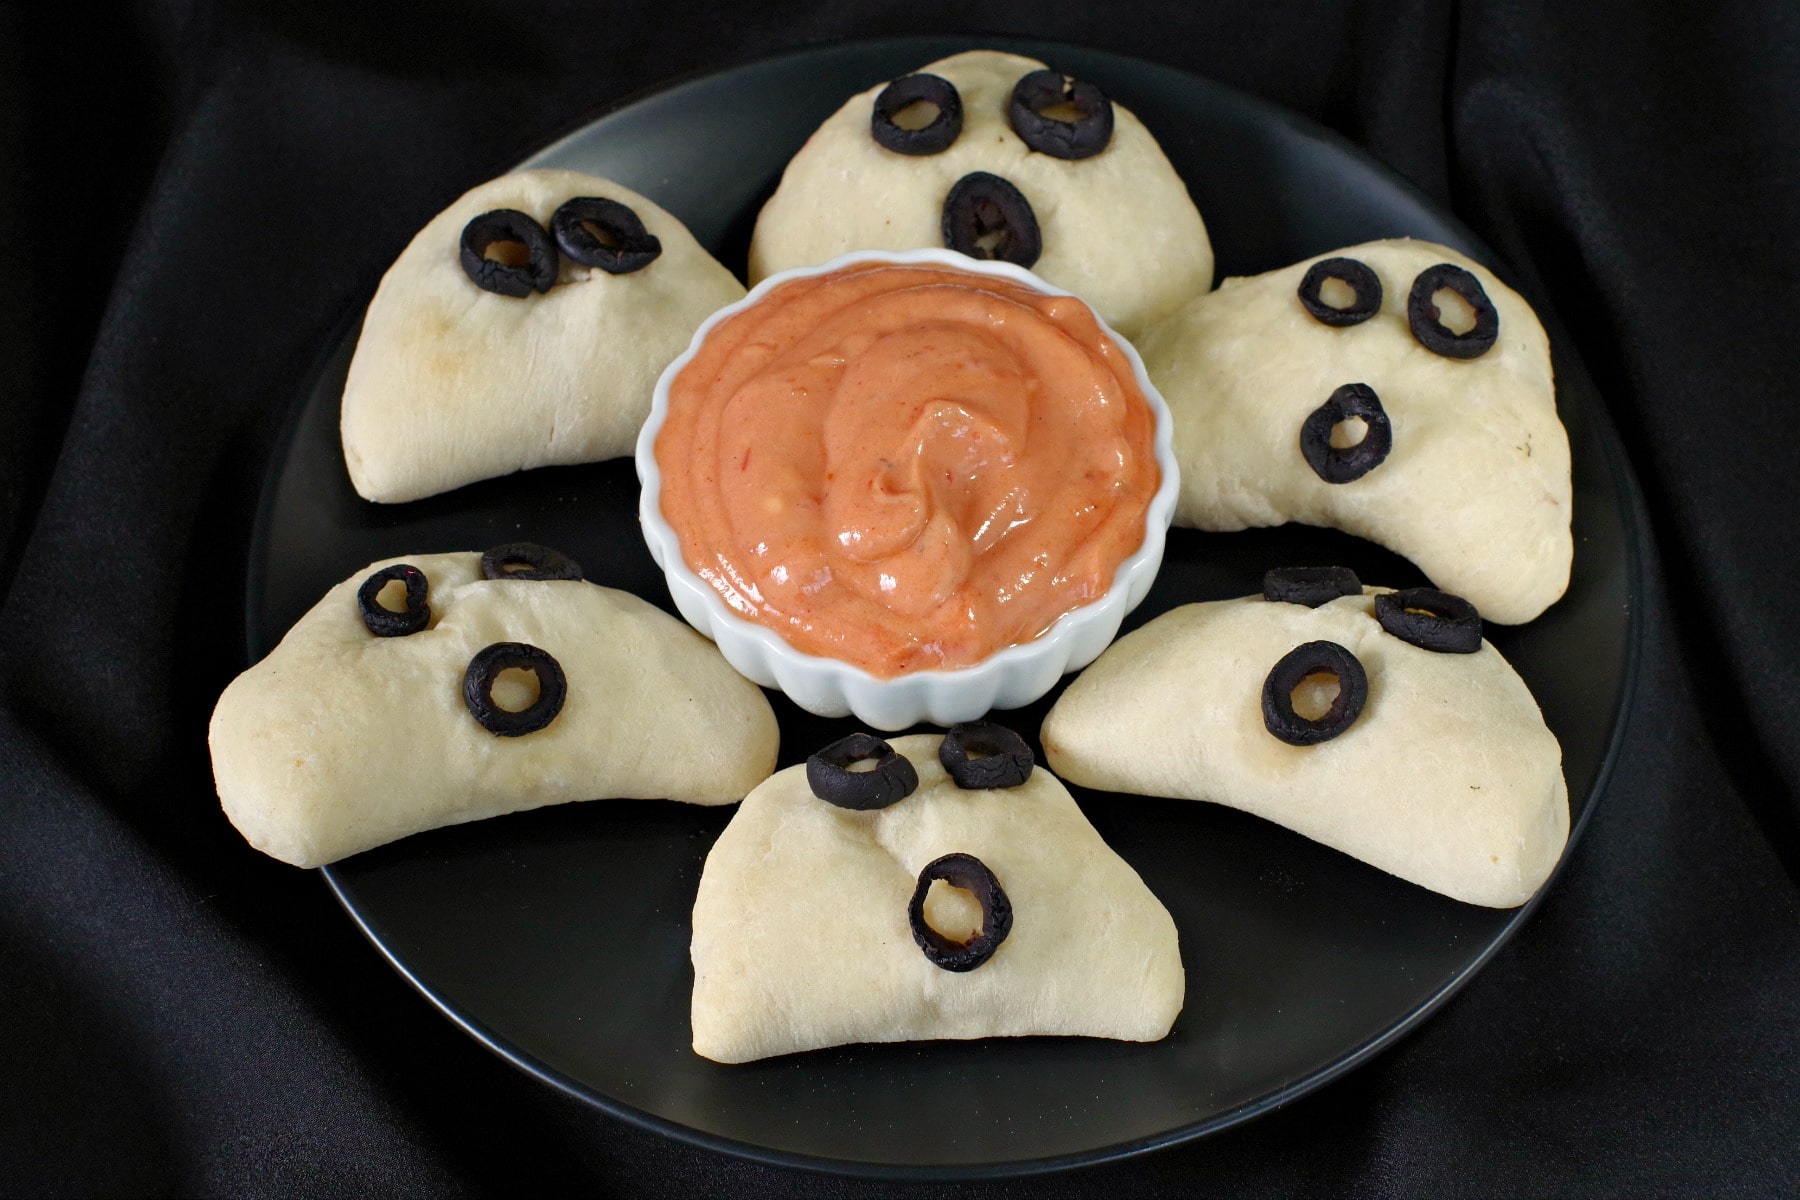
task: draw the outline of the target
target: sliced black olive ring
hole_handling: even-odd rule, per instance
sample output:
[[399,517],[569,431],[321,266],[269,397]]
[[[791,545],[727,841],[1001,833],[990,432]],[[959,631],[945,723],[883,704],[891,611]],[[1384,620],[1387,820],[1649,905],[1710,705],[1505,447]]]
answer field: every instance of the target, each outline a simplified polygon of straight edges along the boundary
[[[1325,325],[1336,327],[1351,326],[1368,320],[1379,312],[1383,299],[1383,287],[1377,274],[1361,261],[1345,257],[1335,257],[1315,263],[1306,273],[1298,289],[1298,298],[1309,314]],[[1326,303],[1322,294],[1324,283],[1330,279],[1336,279],[1350,288],[1354,298],[1351,306],[1339,308]]]
[[[921,73],[903,77],[888,84],[874,101],[871,114],[871,135],[878,144],[891,151],[910,156],[934,155],[949,148],[960,134],[963,120],[962,104],[957,88],[947,80],[935,75]],[[918,128],[905,128],[894,120],[905,109],[920,102],[935,106],[936,114],[928,124]]]
[[[1084,159],[1101,153],[1109,145],[1115,123],[1111,100],[1094,84],[1072,79],[1054,70],[1045,69],[1028,73],[1016,82],[1009,104],[1009,120],[1015,132],[1031,150],[1064,160]],[[1073,109],[1077,115],[1074,121],[1060,120],[1045,114],[1062,105]]]
[[1301,567],[1272,569],[1265,574],[1263,584],[1263,597],[1266,601],[1293,603],[1315,608],[1344,596],[1358,596],[1362,594],[1362,586],[1356,573],[1347,567]]
[[600,197],[577,197],[565,201],[552,216],[551,227],[557,245],[571,261],[616,275],[626,274],[645,268],[661,254],[662,247],[659,239],[648,232],[637,214],[629,207],[616,201]]
[[[1374,390],[1366,384],[1354,383],[1339,387],[1321,407],[1308,416],[1302,427],[1299,440],[1301,453],[1312,470],[1326,483],[1341,484],[1352,482],[1380,465],[1390,453],[1392,446],[1391,424]],[[1332,433],[1338,425],[1353,419],[1363,420],[1365,427],[1364,437],[1353,445],[1341,448],[1331,445]]]
[[[1368,698],[1367,674],[1353,652],[1331,641],[1315,641],[1299,646],[1279,660],[1265,680],[1261,701],[1265,725],[1273,736],[1291,745],[1310,746],[1330,740],[1345,732],[1359,716]],[[1330,675],[1337,680],[1339,692],[1326,713],[1317,719],[1304,718],[1294,709],[1293,692],[1304,680],[1313,675]]]
[[955,724],[945,735],[939,747],[939,761],[958,788],[969,790],[1009,788],[1023,785],[1029,778],[1034,766],[1034,755],[1021,736],[1012,730],[990,722],[978,721]]
[[1375,616],[1385,631],[1408,643],[1434,652],[1465,654],[1480,651],[1482,644],[1482,621],[1475,606],[1463,598],[1430,588],[1420,587],[1379,595],[1375,603]]
[[1042,238],[1033,210],[1023,194],[1011,183],[987,172],[973,172],[961,178],[948,192],[943,208],[941,226],[945,246],[973,258],[1005,261],[1029,269],[1042,253]]
[[[476,285],[490,292],[514,298],[524,298],[532,292],[546,293],[556,281],[559,268],[556,246],[547,231],[527,214],[512,209],[499,209],[474,217],[463,228],[460,245],[460,260],[463,270]],[[525,249],[527,262],[513,266],[486,256],[488,249],[498,243],[516,243]]]
[[[1498,313],[1477,277],[1465,269],[1446,263],[1427,268],[1414,281],[1408,299],[1408,319],[1413,336],[1425,348],[1441,356],[1464,360],[1479,357],[1495,345],[1499,330]],[[1435,296],[1440,289],[1452,291],[1466,302],[1474,312],[1474,326],[1463,334],[1456,334],[1443,324]]]
[[556,550],[529,542],[517,542],[494,547],[482,555],[480,567],[483,578],[489,580],[514,580],[533,581],[556,580],[582,580],[582,569],[576,561]]
[[[994,873],[974,855],[954,852],[934,860],[921,871],[908,908],[908,919],[914,939],[929,961],[943,969],[955,972],[971,971],[987,962],[1010,933],[1012,918],[1011,904]],[[967,942],[958,942],[937,932],[925,921],[924,904],[933,882],[939,880],[972,893],[982,908],[982,928]]]
[[[530,644],[506,642],[489,645],[472,657],[464,676],[463,696],[466,707],[483,727],[497,736],[516,737],[536,732],[548,726],[562,710],[567,694],[566,676],[558,663],[548,652]],[[492,697],[493,686],[500,674],[510,668],[530,671],[538,681],[538,698],[524,710],[512,711],[501,708]]]
[[[421,570],[410,564],[395,564],[372,573],[358,588],[357,601],[361,617],[369,632],[379,637],[406,636],[423,630],[428,626],[431,614],[428,602],[428,579]],[[395,581],[403,582],[405,589],[405,607],[398,612],[380,604],[378,597],[387,585]]]
[[[841,808],[864,811],[884,808],[911,795],[918,786],[917,772],[908,759],[894,751],[886,741],[866,733],[856,733],[841,739],[809,757],[806,768],[809,786],[816,797]],[[874,759],[873,770],[851,771],[851,764]]]

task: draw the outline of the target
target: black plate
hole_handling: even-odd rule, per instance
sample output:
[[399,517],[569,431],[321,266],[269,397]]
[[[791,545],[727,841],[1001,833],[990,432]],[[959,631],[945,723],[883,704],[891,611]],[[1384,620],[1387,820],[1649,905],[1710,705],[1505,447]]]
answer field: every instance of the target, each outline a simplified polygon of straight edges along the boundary
[[[1527,915],[1458,905],[1260,821],[1211,805],[1077,793],[1085,812],[1175,915],[1188,975],[1187,1006],[1168,1040],[1152,1045],[1041,1038],[841,1048],[726,1068],[689,1051],[689,915],[702,861],[732,811],[637,801],[565,806],[421,835],[337,864],[325,873],[346,907],[406,978],[471,1034],[527,1071],[624,1119],[691,1141],[768,1161],[888,1177],[995,1175],[1049,1169],[1141,1151],[1216,1130],[1299,1095],[1364,1060],[1421,1019],[1475,972]],[[259,658],[325,590],[374,558],[538,540],[573,553],[595,581],[672,605],[638,532],[630,461],[527,473],[396,508],[362,503],[348,483],[337,438],[337,402],[352,343],[346,339],[310,390],[272,466],[251,556],[250,653]],[[1143,118],[1181,172],[1210,227],[1222,275],[1261,271],[1369,238],[1413,234],[1494,260],[1471,234],[1398,178],[1335,136],[1264,103],[1168,68],[1074,47],[993,39],[1097,82]],[[529,161],[607,174],[664,204],[732,268],[742,271],[752,219],[793,151],[848,94],[976,42],[934,37],[816,48],[681,83],[604,115]],[[1593,809],[1620,731],[1638,645],[1634,598],[1640,588],[1630,480],[1597,396],[1553,324],[1562,409],[1574,451],[1576,557],[1569,595],[1532,626],[1491,633],[1534,690],[1565,751],[1576,835]],[[1181,602],[1254,593],[1269,565],[1336,561],[1393,587],[1425,582],[1405,561],[1341,534],[1295,527],[1224,536],[1174,531],[1158,583],[1128,628]],[[850,727],[809,717],[775,696],[787,766]],[[1053,697],[1005,719],[1032,736]]]

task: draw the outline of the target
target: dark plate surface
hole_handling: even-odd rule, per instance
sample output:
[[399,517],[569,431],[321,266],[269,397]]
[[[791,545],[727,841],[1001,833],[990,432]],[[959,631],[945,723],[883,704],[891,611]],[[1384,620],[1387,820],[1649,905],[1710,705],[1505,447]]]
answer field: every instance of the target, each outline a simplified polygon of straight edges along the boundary
[[[1214,805],[1075,792],[1091,821],[1173,912],[1189,977],[1186,1008],[1167,1041],[1151,1045],[1045,1038],[849,1047],[724,1068],[688,1049],[689,913],[706,852],[733,811],[640,801],[569,805],[421,835],[331,866],[325,875],[372,940],[427,997],[487,1045],[534,1074],[617,1115],[669,1134],[765,1160],[880,1176],[978,1176],[1048,1169],[1135,1152],[1219,1129],[1313,1088],[1375,1053],[1465,983],[1528,914],[1467,907],[1395,879],[1269,824]],[[529,161],[603,173],[656,199],[740,273],[755,212],[809,132],[850,93],[978,43],[1029,53],[1097,82],[1141,117],[1162,142],[1208,221],[1222,275],[1257,272],[1376,236],[1418,235],[1494,260],[1463,227],[1342,139],[1273,107],[1183,73],[1096,51],[1002,39],[927,38],[816,48],[685,82],[604,115]],[[352,344],[347,339],[309,389],[271,468],[252,553],[248,597],[252,657],[260,657],[328,587],[380,556],[481,548],[526,537],[570,551],[595,580],[673,607],[638,532],[630,461],[530,472],[396,508],[364,504],[349,486],[336,436],[337,401]],[[1557,355],[1559,400],[1574,452],[1576,560],[1569,594],[1532,626],[1489,632],[1533,689],[1563,746],[1577,836],[1600,795],[1635,675],[1639,574],[1630,480],[1597,396],[1546,313]],[[1174,531],[1158,583],[1127,629],[1181,602],[1252,594],[1271,565],[1337,561],[1391,587],[1425,582],[1408,562],[1333,531],[1292,528],[1227,535]],[[785,767],[851,727],[805,715],[776,695]],[[1053,696],[1003,719],[1033,738]]]

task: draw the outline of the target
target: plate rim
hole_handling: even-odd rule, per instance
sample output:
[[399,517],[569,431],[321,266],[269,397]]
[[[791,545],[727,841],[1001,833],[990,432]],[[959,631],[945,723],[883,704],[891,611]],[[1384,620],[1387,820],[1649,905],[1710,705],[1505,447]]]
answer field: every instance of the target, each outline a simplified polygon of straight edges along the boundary
[[[1209,1117],[1153,1134],[1060,1155],[970,1163],[913,1164],[822,1156],[781,1149],[715,1134],[652,1113],[590,1087],[537,1060],[474,1018],[457,1012],[387,948],[353,905],[332,866],[318,868],[322,879],[356,927],[407,984],[480,1045],[525,1074],[634,1127],[700,1148],[771,1166],[823,1175],[883,1182],[981,1181],[1039,1176],[1138,1157],[1223,1131],[1290,1103],[1366,1064],[1412,1032],[1456,995],[1515,936],[1567,869],[1577,843],[1609,789],[1634,712],[1641,670],[1646,586],[1642,493],[1610,410],[1547,297],[1538,297],[1538,317],[1561,333],[1565,371],[1571,362],[1597,401],[1585,413],[1619,506],[1625,557],[1626,618],[1623,668],[1609,719],[1611,729],[1583,810],[1571,827],[1565,849],[1548,879],[1507,921],[1482,951],[1397,1022],[1326,1064],[1264,1095]],[[584,110],[504,171],[514,170],[560,150],[595,123],[623,110],[687,85],[745,68],[796,60],[839,49],[961,46],[965,49],[992,47],[1021,52],[1062,49],[1110,57],[1122,65],[1181,76],[1237,106],[1346,156],[1433,213],[1483,254],[1487,263],[1507,263],[1455,214],[1412,181],[1343,135],[1273,101],[1191,71],[1104,47],[1039,38],[958,33],[879,36],[815,41],[774,53],[736,57],[712,67],[681,72]],[[266,542],[280,476],[317,384],[364,315],[360,305],[331,326],[270,442],[250,534],[243,613],[246,663],[263,658],[256,631],[266,584],[265,556],[254,551]]]

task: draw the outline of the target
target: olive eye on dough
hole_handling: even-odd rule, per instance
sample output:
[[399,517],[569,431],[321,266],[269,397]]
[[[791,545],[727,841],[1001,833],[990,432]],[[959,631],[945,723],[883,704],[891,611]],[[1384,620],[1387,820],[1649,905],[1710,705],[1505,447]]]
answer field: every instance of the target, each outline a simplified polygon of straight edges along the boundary
[[1021,736],[1014,731],[990,722],[978,721],[958,723],[946,733],[939,747],[940,762],[958,788],[969,790],[1001,789],[1022,786],[1029,778],[1034,766],[1034,755]]
[[[410,564],[396,564],[374,572],[364,580],[357,592],[357,601],[361,617],[369,632],[378,637],[406,636],[423,630],[428,626],[431,614],[428,602],[428,579],[421,570]],[[389,584],[398,581],[405,587],[405,607],[397,611],[380,604],[379,595]]]
[[1480,651],[1482,643],[1482,621],[1475,606],[1463,598],[1430,588],[1419,587],[1377,596],[1374,614],[1384,630],[1408,643],[1433,652],[1467,654]]
[[[934,155],[948,149],[956,140],[962,130],[963,112],[960,95],[954,85],[939,76],[920,73],[893,80],[877,95],[871,110],[871,135],[876,143],[891,151],[910,156]],[[901,115],[914,106],[929,106],[936,110],[928,123],[916,127],[900,123]]]
[[1292,603],[1314,609],[1343,596],[1358,596],[1362,594],[1362,585],[1356,573],[1349,568],[1330,566],[1326,567],[1300,567],[1272,569],[1265,574],[1263,584],[1264,601]]
[[1042,253],[1042,238],[1034,212],[1023,194],[1007,180],[985,172],[973,172],[961,178],[949,191],[944,202],[941,227],[945,246],[976,259],[1005,261],[1029,269]]
[[[1012,907],[996,876],[981,860],[967,853],[953,853],[938,858],[922,869],[908,907],[908,919],[915,942],[933,965],[952,972],[966,972],[986,964],[1009,934],[1012,926]],[[955,941],[932,929],[925,919],[924,904],[932,884],[938,880],[971,892],[981,907],[982,928],[966,942]]]
[[[1335,327],[1351,326],[1368,320],[1379,312],[1383,299],[1383,287],[1377,274],[1360,260],[1338,256],[1317,262],[1307,271],[1297,291],[1298,299],[1309,314],[1325,325]],[[1352,293],[1352,301],[1347,307],[1337,307],[1326,302],[1322,291],[1328,280],[1335,280],[1345,285]]]
[[[856,733],[835,742],[809,757],[806,766],[807,782],[816,797],[838,807],[861,811],[884,808],[912,795],[919,783],[916,770],[908,759],[894,751],[887,742],[870,734]],[[873,760],[873,769],[858,771],[850,769],[853,764]]]
[[[557,660],[541,648],[525,643],[506,642],[491,644],[473,656],[464,676],[463,695],[465,705],[478,723],[496,736],[515,737],[537,732],[548,726],[562,710],[567,694],[566,677]],[[535,675],[538,685],[538,697],[528,707],[515,711],[503,708],[493,699],[492,690],[500,674],[509,669],[523,670]]]
[[543,581],[548,580],[580,580],[584,577],[579,563],[558,551],[535,543],[517,542],[491,548],[482,555],[480,567],[483,578],[489,580]]
[[1098,154],[1107,148],[1113,134],[1114,117],[1110,99],[1095,85],[1068,77],[1054,70],[1044,69],[1026,74],[1016,82],[1009,103],[1009,118],[1014,131],[1031,150],[1064,160],[1081,160]]
[[[1271,735],[1293,746],[1310,746],[1330,740],[1347,731],[1363,710],[1368,695],[1367,674],[1356,656],[1340,644],[1328,641],[1315,641],[1298,646],[1277,662],[1265,679],[1261,701],[1265,725]],[[1329,676],[1335,679],[1339,688],[1327,711],[1318,718],[1307,718],[1297,713],[1292,693],[1305,681],[1313,676]]]
[[[1345,484],[1360,478],[1384,462],[1392,447],[1392,427],[1378,396],[1367,384],[1353,383],[1337,388],[1324,404],[1308,416],[1302,426],[1299,442],[1302,455],[1318,477],[1328,484]],[[1364,426],[1363,437],[1353,445],[1333,446],[1332,439],[1336,427],[1352,420],[1360,420]]]
[[551,229],[558,247],[572,262],[616,275],[628,274],[643,269],[663,252],[660,240],[648,232],[635,211],[622,203],[601,197],[576,197],[564,202],[552,216]]
[[[466,275],[481,289],[504,296],[522,299],[533,292],[546,293],[555,282],[559,268],[556,246],[546,229],[528,215],[512,209],[496,209],[473,218],[464,226],[460,243],[460,263]],[[498,245],[512,248],[502,257],[489,257],[488,251]]]
[[[1476,358],[1488,351],[1497,341],[1499,329],[1498,313],[1478,278],[1469,271],[1445,262],[1428,268],[1415,279],[1408,298],[1408,319],[1413,336],[1422,346],[1440,356],[1463,360]],[[1435,300],[1437,292],[1448,290],[1462,299],[1474,313],[1474,325],[1459,335],[1442,323],[1442,314]]]

